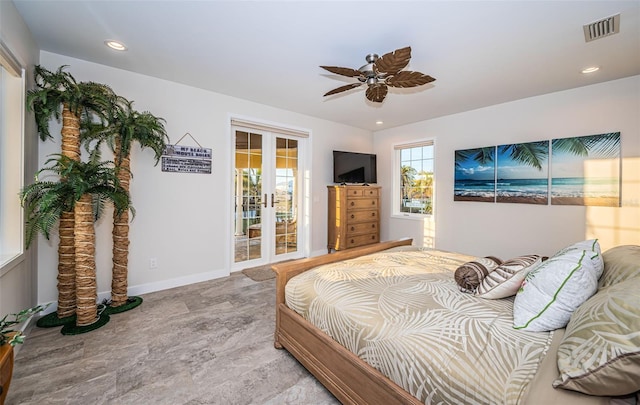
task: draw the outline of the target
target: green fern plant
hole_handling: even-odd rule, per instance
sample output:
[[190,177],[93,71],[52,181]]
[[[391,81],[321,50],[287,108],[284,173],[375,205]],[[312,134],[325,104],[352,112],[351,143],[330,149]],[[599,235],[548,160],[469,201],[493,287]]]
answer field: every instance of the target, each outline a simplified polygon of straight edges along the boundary
[[25,336],[19,331],[13,329],[14,326],[22,323],[34,315],[44,310],[48,305],[43,306],[39,305],[38,306],[23,310],[16,314],[6,314],[0,321],[0,346],[7,344],[14,346],[17,344],[23,344]]

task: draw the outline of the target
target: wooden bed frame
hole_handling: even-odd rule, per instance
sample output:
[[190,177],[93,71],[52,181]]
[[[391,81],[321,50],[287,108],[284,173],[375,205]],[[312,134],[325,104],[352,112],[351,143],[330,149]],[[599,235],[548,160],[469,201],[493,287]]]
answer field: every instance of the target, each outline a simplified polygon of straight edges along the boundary
[[278,349],[286,349],[330,391],[342,404],[409,404],[416,405],[422,403],[377,370],[343,347],[319,329],[311,324],[285,305],[285,286],[292,277],[317,266],[349,259],[400,246],[411,245],[413,239],[403,239],[398,241],[384,242],[321,256],[273,265],[272,269],[276,274],[276,326],[274,346]]

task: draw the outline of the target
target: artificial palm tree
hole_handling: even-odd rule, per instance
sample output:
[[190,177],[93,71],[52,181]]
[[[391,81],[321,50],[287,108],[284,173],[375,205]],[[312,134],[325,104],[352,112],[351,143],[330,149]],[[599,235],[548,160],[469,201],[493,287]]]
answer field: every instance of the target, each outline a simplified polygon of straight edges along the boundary
[[[101,142],[107,142],[113,151],[117,175],[121,186],[128,193],[130,189],[131,172],[130,167],[130,154],[134,142],[139,144],[143,148],[149,148],[154,151],[156,164],[158,163],[166,146],[168,138],[164,125],[165,120],[155,116],[148,112],[139,112],[133,109],[133,102],[129,101],[123,97],[118,96],[114,99],[114,103],[108,126],[93,125],[92,130],[88,131],[86,137],[86,141],[95,140],[99,141],[93,150],[99,151]],[[137,297],[128,297],[128,264],[129,242],[129,212],[125,211],[114,216],[112,233],[113,239],[113,261],[111,301],[109,311],[115,313],[130,309],[138,305],[142,300]]]
[[[55,73],[40,66],[35,66],[36,88],[27,92],[27,105],[34,113],[39,135],[43,141],[52,137],[49,130],[50,119],[62,120],[61,139],[61,154],[75,161],[80,161],[80,124],[81,118],[104,121],[110,108],[113,93],[108,86],[91,82],[76,82],[72,75],[64,71],[65,66],[61,66]],[[75,290],[74,213],[68,210],[60,213],[59,218],[58,279],[58,311],[48,318],[48,327],[62,324],[74,314],[76,309]],[[45,326],[40,321],[38,325]]]
[[49,159],[46,163],[52,165],[41,170],[37,173],[50,172],[59,177],[58,181],[38,181],[24,188],[21,194],[22,203],[26,210],[27,219],[26,224],[27,244],[39,232],[48,238],[59,217],[65,212],[74,212],[74,246],[75,258],[74,262],[76,315],[76,327],[90,327],[84,330],[74,330],[73,334],[94,329],[109,320],[107,316],[100,320],[97,311],[97,296],[95,254],[95,235],[94,222],[104,210],[105,203],[109,201],[113,203],[116,216],[130,209],[130,202],[128,194],[119,184],[115,169],[112,162],[81,162],[61,154],[57,159]]
[[[132,102],[122,99],[122,103],[115,110],[112,125],[114,133],[113,142],[117,177],[123,189],[129,194],[130,188],[130,155],[132,146],[135,141],[143,148],[149,148],[154,151],[156,164],[158,163],[166,146],[168,138],[164,125],[164,119],[156,117],[148,112],[137,112],[132,107]],[[116,312],[128,302],[128,264],[129,242],[129,212],[126,210],[114,215],[112,237],[113,235],[113,263],[112,276],[111,311]]]

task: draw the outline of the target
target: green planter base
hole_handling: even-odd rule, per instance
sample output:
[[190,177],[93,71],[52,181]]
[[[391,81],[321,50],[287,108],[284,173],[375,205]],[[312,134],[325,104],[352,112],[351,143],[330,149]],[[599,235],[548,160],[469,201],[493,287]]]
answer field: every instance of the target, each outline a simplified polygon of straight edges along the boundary
[[142,297],[135,296],[131,296],[133,297],[128,297],[127,301],[125,304],[115,307],[108,305],[105,310],[105,313],[110,315],[125,312],[135,308],[139,306],[143,301]]
[[109,315],[103,312],[98,315],[98,320],[90,325],[82,326],[76,326],[75,323],[71,324],[67,324],[62,327],[61,332],[64,335],[76,335],[90,332],[99,328],[103,326],[108,323],[110,319]]
[[61,326],[69,324],[75,324],[76,320],[76,314],[63,318],[59,318],[57,312],[53,312],[43,316],[36,321],[36,326],[43,328],[49,328]]

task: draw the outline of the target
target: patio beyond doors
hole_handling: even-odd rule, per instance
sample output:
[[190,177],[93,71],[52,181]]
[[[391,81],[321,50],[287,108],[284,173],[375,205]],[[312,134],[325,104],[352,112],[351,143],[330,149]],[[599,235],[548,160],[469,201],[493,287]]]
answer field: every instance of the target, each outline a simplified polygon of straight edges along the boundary
[[239,269],[303,256],[300,247],[301,227],[300,214],[302,182],[299,173],[300,144],[307,139],[248,127],[233,126],[235,151],[234,178],[233,184],[234,190],[233,218],[234,266]]

